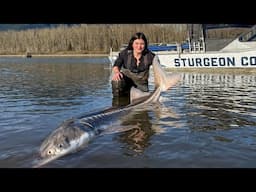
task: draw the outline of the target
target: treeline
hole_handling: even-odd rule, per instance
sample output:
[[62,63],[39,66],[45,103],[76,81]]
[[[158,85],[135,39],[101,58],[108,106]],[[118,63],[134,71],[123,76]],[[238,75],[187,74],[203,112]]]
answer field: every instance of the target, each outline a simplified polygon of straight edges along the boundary
[[[7,31],[0,31],[0,54],[24,54],[27,52],[34,54],[54,54],[77,53],[85,54],[90,53],[109,53],[111,46],[114,51],[119,50],[120,46],[127,43],[134,32],[144,32],[150,43],[173,43],[177,42],[179,43],[187,39],[187,24],[82,24],[73,26],[61,25],[55,28],[33,29],[18,31],[11,30]],[[212,38],[219,38],[234,36],[246,29],[239,29],[237,32],[219,29],[208,33],[208,36]]]
[[12,30],[0,32],[0,54],[23,54],[27,52],[34,54],[79,53],[85,54],[88,53],[109,53],[110,47],[117,51],[121,45],[128,42],[132,34],[140,31],[145,33],[150,43],[169,42],[180,42],[186,39],[186,24],[166,24],[162,25],[158,24],[157,25],[153,24],[82,24],[69,27],[65,25],[60,25],[59,27],[47,29],[32,29],[21,31],[14,31]]
[[212,39],[217,38],[221,39],[226,38],[235,38],[239,35],[243,33],[245,33],[249,31],[250,30],[249,26],[248,28],[241,28],[243,27],[239,28],[239,27],[237,28],[226,28],[212,29],[207,31],[206,36],[206,37],[211,39],[212,37]]

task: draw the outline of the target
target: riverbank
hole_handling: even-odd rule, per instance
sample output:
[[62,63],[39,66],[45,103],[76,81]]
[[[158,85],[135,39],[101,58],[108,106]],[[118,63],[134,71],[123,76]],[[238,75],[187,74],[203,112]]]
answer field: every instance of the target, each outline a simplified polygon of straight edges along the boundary
[[32,54],[31,57],[27,57],[27,55],[22,54],[19,54],[15,55],[0,55],[0,58],[7,57],[22,57],[26,58],[37,57],[106,57],[110,54]]

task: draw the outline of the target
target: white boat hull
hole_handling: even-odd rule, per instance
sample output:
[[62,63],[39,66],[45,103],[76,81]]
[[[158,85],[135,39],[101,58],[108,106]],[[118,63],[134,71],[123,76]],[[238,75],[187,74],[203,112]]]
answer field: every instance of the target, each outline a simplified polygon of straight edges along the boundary
[[[161,64],[167,68],[174,68],[178,69],[183,68],[256,68],[256,48],[255,50],[251,50],[236,52],[222,52],[218,51],[199,53],[174,53],[166,51],[167,52],[155,52],[158,56]],[[109,58],[112,65],[118,56],[118,52],[112,52]]]
[[253,51],[233,52],[216,52],[196,53],[192,53],[172,54],[158,54],[161,64],[168,68],[249,68],[256,67],[256,50],[251,50]]

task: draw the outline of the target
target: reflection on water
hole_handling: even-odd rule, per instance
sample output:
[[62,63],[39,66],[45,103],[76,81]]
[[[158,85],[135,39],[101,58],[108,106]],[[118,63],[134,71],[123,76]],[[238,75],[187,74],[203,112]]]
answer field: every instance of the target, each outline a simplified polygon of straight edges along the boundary
[[149,116],[148,111],[138,111],[131,114],[130,114],[124,118],[121,125],[126,126],[131,126],[135,128],[119,135],[119,139],[120,141],[125,143],[127,144],[126,148],[130,150],[125,152],[128,155],[135,155],[143,152],[144,149],[150,145],[150,137],[154,134],[154,130],[152,128],[152,124]]
[[[187,102],[186,107],[186,111],[188,112],[187,121],[192,130],[216,130],[220,129],[222,130],[242,127],[245,126],[255,126],[256,124],[255,120],[256,100],[255,90],[256,86],[255,84],[256,78],[254,75],[224,74],[192,74],[183,74],[183,84],[190,90],[186,97]],[[249,114],[250,118],[247,118]]]
[[126,155],[133,155],[133,156],[141,154],[151,145],[150,139],[152,135],[165,133],[163,132],[167,132],[165,126],[179,128],[179,123],[176,123],[179,117],[176,113],[172,111],[170,107],[168,108],[160,103],[155,103],[138,109],[134,109],[131,113],[127,114],[122,120],[121,126],[130,126],[134,128],[119,135],[119,141],[125,143],[125,147],[127,150],[123,153]]
[[[114,125],[120,123],[120,128],[131,128],[127,131],[104,135],[93,140],[84,150],[62,158],[47,166],[52,167],[256,167],[256,78],[254,74],[238,73],[206,73],[184,72],[179,84],[161,95],[159,104],[151,104],[142,108],[133,110],[119,118],[110,118]],[[125,105],[123,99],[117,102],[112,99],[112,94],[110,78],[111,72],[106,58],[33,58],[29,59],[19,58],[0,58],[0,65],[0,159],[0,167],[30,167],[30,164],[38,154],[38,149],[45,137],[55,129],[63,121],[72,117],[117,105]],[[150,81],[151,88],[154,82]]]

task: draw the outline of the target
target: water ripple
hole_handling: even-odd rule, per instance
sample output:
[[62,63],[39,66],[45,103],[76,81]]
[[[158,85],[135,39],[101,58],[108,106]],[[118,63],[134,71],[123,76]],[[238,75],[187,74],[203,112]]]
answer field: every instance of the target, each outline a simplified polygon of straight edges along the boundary
[[[253,74],[209,73],[185,72],[181,74],[182,78],[179,84],[161,95],[159,104],[153,104],[141,109],[135,110],[119,120],[121,128],[128,126],[133,129],[119,133],[107,135],[98,138],[78,154],[71,155],[54,162],[48,167],[196,167],[255,167],[256,149],[256,78]],[[65,120],[75,116],[112,106],[112,99],[109,64],[105,58],[92,58],[88,59],[82,58],[49,58],[29,60],[22,58],[0,60],[0,150],[0,167],[29,167],[29,164],[37,154],[37,150],[43,139]],[[150,76],[150,89],[154,89],[153,76]]]

